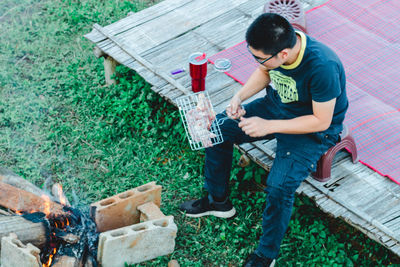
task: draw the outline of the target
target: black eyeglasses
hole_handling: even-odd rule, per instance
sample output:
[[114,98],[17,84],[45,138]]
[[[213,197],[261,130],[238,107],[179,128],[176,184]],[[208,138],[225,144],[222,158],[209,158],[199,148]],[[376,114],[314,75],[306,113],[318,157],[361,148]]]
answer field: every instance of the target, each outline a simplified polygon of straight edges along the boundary
[[249,52],[254,58],[258,63],[262,65],[263,64],[277,55],[279,52],[274,53],[273,55],[265,59],[261,58],[260,58],[256,56],[250,51],[249,46],[247,43],[247,48]]

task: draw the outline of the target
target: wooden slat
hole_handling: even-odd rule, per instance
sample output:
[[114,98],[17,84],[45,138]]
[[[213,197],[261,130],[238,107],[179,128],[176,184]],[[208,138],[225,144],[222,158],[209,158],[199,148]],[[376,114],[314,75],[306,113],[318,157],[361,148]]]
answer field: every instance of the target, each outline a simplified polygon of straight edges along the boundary
[[131,46],[139,54],[144,51],[161,44],[187,32],[230,10],[247,1],[248,0],[233,0],[229,1],[229,4],[224,1],[216,0],[209,0],[207,1],[192,1],[182,6],[170,11],[167,16],[160,16],[157,20],[153,20],[127,31],[122,35],[125,42]]
[[245,39],[245,32],[247,28],[251,23],[255,19],[237,9],[233,9],[211,20],[197,28],[193,30],[194,33],[207,38],[208,42],[213,44],[221,51],[228,48],[241,42]]
[[191,53],[199,51],[207,53],[207,55],[211,55],[220,51],[212,44],[207,41],[207,39],[191,31],[185,34],[172,39],[164,43],[150,49],[141,52],[140,54],[146,59],[150,61],[155,65],[159,65],[165,68],[170,70],[183,67],[188,68],[188,59]]
[[385,233],[390,237],[395,240],[400,240],[400,237],[398,233],[395,233],[380,222],[374,219],[374,218],[363,211],[344,201],[337,196],[337,193],[331,192],[328,190],[321,187],[317,184],[318,182],[311,180],[313,179],[308,179],[308,182],[313,185],[318,186],[318,190],[319,189],[326,195],[333,199],[339,204],[344,207],[349,211],[356,215],[357,217],[361,218],[366,221],[375,226],[376,228]]
[[400,216],[400,205],[394,209],[388,210],[387,211],[384,215],[378,218],[383,224],[385,224],[390,221],[394,218]]
[[[106,30],[110,31],[113,35],[117,35],[126,31],[130,29],[141,25],[151,20],[155,20],[161,16],[168,14],[172,10],[184,5],[191,1],[196,1],[194,0],[176,0],[174,1],[163,1],[157,4],[143,10],[134,14],[135,15],[128,16],[114,23],[105,26]],[[93,31],[85,35],[86,38],[95,43],[104,40],[104,35],[95,29]]]

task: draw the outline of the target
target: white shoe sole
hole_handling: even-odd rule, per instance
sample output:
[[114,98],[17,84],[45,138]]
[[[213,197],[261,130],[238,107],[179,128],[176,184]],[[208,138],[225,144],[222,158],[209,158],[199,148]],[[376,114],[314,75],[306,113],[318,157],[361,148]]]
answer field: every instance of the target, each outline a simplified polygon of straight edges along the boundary
[[236,213],[236,212],[235,208],[230,209],[232,210],[226,211],[208,211],[203,213],[195,214],[190,214],[186,213],[186,216],[189,217],[197,218],[199,217],[212,215],[213,216],[221,218],[228,218],[233,217]]

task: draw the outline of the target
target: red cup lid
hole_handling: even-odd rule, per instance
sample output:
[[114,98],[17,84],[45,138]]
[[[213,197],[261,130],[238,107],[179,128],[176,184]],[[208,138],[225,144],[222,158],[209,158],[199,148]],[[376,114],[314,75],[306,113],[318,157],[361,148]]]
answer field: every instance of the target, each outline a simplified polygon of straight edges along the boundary
[[189,63],[195,65],[201,65],[207,62],[207,56],[206,58],[205,53],[197,52],[193,53],[189,56]]

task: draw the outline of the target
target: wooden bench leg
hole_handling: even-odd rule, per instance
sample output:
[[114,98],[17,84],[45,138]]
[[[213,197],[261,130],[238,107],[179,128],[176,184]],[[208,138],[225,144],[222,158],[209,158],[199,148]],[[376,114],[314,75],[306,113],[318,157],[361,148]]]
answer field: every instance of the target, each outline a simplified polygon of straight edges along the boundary
[[115,84],[116,83],[114,79],[111,78],[113,74],[114,74],[116,69],[117,63],[113,58],[109,56],[105,56],[104,59],[104,60],[105,80],[107,85]]
[[241,167],[245,167],[249,165],[250,163],[250,159],[244,154],[242,154],[238,162],[238,165]]

